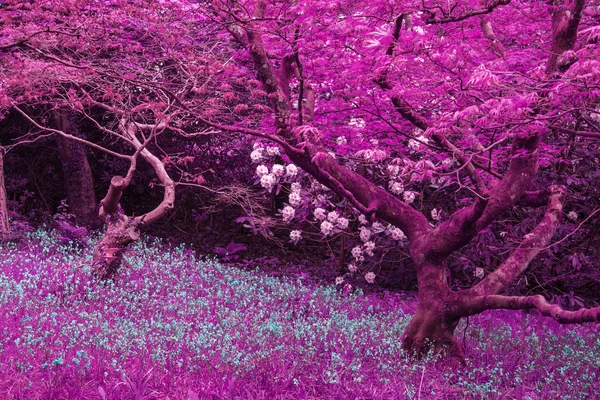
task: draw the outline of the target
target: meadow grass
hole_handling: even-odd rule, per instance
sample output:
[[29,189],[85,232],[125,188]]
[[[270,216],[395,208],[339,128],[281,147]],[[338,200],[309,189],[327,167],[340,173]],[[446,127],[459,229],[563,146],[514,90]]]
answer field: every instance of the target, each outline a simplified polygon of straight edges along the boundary
[[457,330],[460,342],[465,342],[468,366],[459,370],[441,369],[432,360],[414,361],[404,358],[399,340],[415,304],[401,301],[397,296],[366,295],[359,291],[344,297],[335,286],[317,286],[292,277],[271,277],[257,270],[240,270],[200,256],[182,246],[173,249],[157,240],[141,240],[125,255],[125,267],[116,281],[102,286],[91,281],[89,267],[94,238],[82,244],[64,244],[55,233],[39,230],[19,244],[0,243],[0,398],[5,399],[288,399],[307,398],[422,399],[577,399],[600,398],[600,340],[598,325],[564,327],[535,315],[511,312],[489,312],[470,319],[464,339],[465,322]]

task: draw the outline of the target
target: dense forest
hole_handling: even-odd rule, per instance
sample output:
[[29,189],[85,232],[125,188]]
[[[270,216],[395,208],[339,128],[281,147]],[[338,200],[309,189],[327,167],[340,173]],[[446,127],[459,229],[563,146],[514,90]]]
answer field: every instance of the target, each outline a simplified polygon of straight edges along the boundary
[[286,399],[291,398],[430,399],[599,399],[600,355],[600,6],[599,0],[419,0],[388,1],[212,0],[0,0],[0,391],[7,399]]

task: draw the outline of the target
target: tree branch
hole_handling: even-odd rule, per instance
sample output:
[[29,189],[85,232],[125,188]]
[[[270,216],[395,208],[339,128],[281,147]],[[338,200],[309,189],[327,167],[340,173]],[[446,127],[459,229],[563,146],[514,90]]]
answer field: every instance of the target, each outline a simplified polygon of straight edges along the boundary
[[491,3],[488,7],[469,11],[462,15],[458,16],[452,16],[448,14],[444,13],[444,16],[439,18],[436,17],[435,13],[429,13],[429,17],[424,18],[425,23],[429,25],[436,24],[442,24],[462,21],[471,17],[479,15],[483,15],[488,14],[494,11],[494,9],[500,6],[509,4],[511,0],[498,0]]
[[533,231],[526,235],[524,239],[518,247],[508,259],[500,266],[475,286],[462,292],[462,296],[485,295],[497,294],[508,287],[514,280],[514,279],[525,271],[531,261],[542,251],[552,238],[560,222],[566,194],[566,190],[564,186],[551,186],[548,190],[549,195],[546,213],[538,225]]
[[472,297],[463,302],[457,313],[462,317],[478,314],[484,311],[494,309],[505,309],[514,310],[537,309],[544,316],[550,317],[562,324],[569,324],[600,321],[600,307],[588,309],[584,308],[576,311],[569,311],[565,310],[558,305],[549,303],[542,295],[528,296],[518,296],[514,297],[499,295],[489,295],[485,296],[478,296]]

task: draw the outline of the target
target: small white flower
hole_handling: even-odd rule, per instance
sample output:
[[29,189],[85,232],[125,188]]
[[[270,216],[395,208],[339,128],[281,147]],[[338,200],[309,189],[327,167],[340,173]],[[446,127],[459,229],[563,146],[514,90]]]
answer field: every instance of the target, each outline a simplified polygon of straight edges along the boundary
[[367,282],[371,284],[375,282],[375,279],[376,275],[372,272],[368,272],[364,277]]
[[335,283],[336,285],[340,285],[344,282],[344,278],[340,276],[336,278]]
[[327,214],[327,220],[331,222],[337,221],[338,217],[339,219],[339,215],[336,211],[332,211]]
[[343,230],[348,228],[349,222],[347,218],[339,217],[336,221],[337,224],[339,228]]
[[367,218],[363,215],[361,214],[358,218],[359,223],[364,225],[367,224],[368,224],[368,222]]
[[256,169],[256,174],[260,177],[269,173],[269,168],[264,165],[258,165]]
[[269,156],[273,156],[280,155],[280,151],[278,147],[267,147],[267,153]]
[[428,140],[425,136],[421,135],[420,135],[416,138],[420,141],[426,144],[430,143],[429,142],[429,138]]
[[384,231],[385,229],[383,225],[382,224],[378,222],[374,222],[371,227],[373,232],[376,233],[380,233]]
[[404,190],[403,184],[401,182],[391,181],[389,186],[390,188],[390,190],[393,194],[398,195],[402,194]]
[[410,191],[406,191],[403,195],[403,199],[405,203],[410,204],[414,202],[415,198],[415,192]]
[[355,264],[349,264],[348,266],[348,270],[353,273],[354,271],[355,273],[358,269],[358,268]]
[[322,208],[316,208],[314,212],[314,215],[316,219],[321,221],[325,219],[326,217],[326,211]]
[[431,212],[431,216],[433,220],[438,221],[441,219],[441,214],[437,209],[433,209]]
[[454,161],[453,158],[446,158],[441,162],[442,166],[447,167],[453,164]]
[[252,162],[257,163],[261,161],[263,157],[263,149],[261,148],[256,148],[256,149],[252,151],[250,155]]
[[298,172],[298,168],[293,164],[290,164],[286,166],[286,175],[292,177],[296,176]]
[[328,236],[332,233],[334,226],[328,221],[323,221],[321,224],[320,229],[322,233],[324,236]]
[[574,211],[570,211],[567,216],[569,220],[574,222],[577,221],[578,217],[577,213]]
[[299,193],[297,192],[291,192],[289,195],[288,200],[290,205],[294,207],[297,207],[301,202],[301,197]]
[[478,279],[482,279],[483,278],[485,274],[483,269],[478,267],[477,269],[476,267],[474,274]]
[[364,250],[367,255],[372,256],[373,256],[373,251],[375,248],[375,244],[373,241],[369,241],[364,244]]
[[377,149],[373,151],[371,156],[371,160],[376,161],[380,161],[385,159],[386,157],[387,159],[387,154],[384,150],[378,149]]
[[295,245],[299,240],[303,239],[302,238],[301,231],[299,230],[292,230],[290,233],[290,238]]
[[337,145],[343,145],[347,143],[347,139],[343,136],[338,136],[336,140]]
[[352,256],[356,259],[357,259],[358,261],[362,254],[362,250],[360,246],[355,246],[351,251]]
[[414,151],[418,151],[420,149],[421,143],[413,139],[410,139],[408,143],[408,147]]
[[276,183],[277,179],[273,174],[267,174],[262,176],[260,182],[262,187],[270,191]]
[[364,119],[359,117],[351,117],[350,121],[347,125],[352,126],[358,128],[364,128],[366,124]]
[[258,142],[254,142],[253,145],[253,149],[258,149],[258,148],[262,149],[263,147],[263,145],[262,144]]
[[272,172],[275,176],[280,177],[284,175],[284,169],[283,165],[279,164],[274,164],[272,168]]
[[360,227],[360,235],[359,233],[360,238],[363,242],[367,242],[370,238],[371,234],[371,230],[363,226],[364,227]]
[[295,193],[300,193],[302,189],[301,184],[298,182],[293,182],[291,185],[291,191]]
[[295,210],[293,207],[289,206],[285,206],[282,211],[282,214],[284,222],[289,222],[294,218],[295,214]]
[[387,167],[387,171],[390,176],[395,177],[399,174],[400,170],[400,167],[397,165],[388,165]]
[[406,237],[404,233],[400,228],[396,227],[394,227],[391,231],[391,235],[393,240],[404,240]]
[[379,142],[377,139],[370,139],[369,143],[370,142],[373,146],[378,146]]

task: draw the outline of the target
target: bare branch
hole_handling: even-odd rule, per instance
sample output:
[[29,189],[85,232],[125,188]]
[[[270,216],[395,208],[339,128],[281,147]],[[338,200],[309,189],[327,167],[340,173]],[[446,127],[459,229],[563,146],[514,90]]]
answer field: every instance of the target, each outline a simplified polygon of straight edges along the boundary
[[484,311],[494,309],[505,309],[514,310],[537,309],[544,316],[550,317],[562,324],[569,324],[600,321],[600,307],[597,307],[589,309],[585,308],[575,311],[569,311],[565,310],[558,305],[549,303],[542,295],[528,296],[518,296],[514,297],[499,295],[490,295],[486,296],[475,296],[468,299],[460,306],[459,316],[468,316],[478,314]]
[[549,195],[548,202],[548,207],[543,218],[535,229],[527,235],[518,247],[508,259],[500,266],[495,271],[491,273],[478,284],[472,288],[461,292],[464,296],[497,294],[508,287],[514,280],[518,276],[525,271],[531,261],[542,251],[552,238],[561,219],[566,192],[565,186],[551,186],[548,190]]
[[430,13],[429,16],[424,19],[425,23],[430,25],[433,24],[442,24],[462,21],[474,16],[488,14],[494,11],[494,9],[500,6],[510,4],[510,0],[498,0],[491,3],[485,8],[474,10],[469,11],[464,14],[457,16],[453,16],[449,14],[444,13],[443,17],[437,18],[435,13]]

